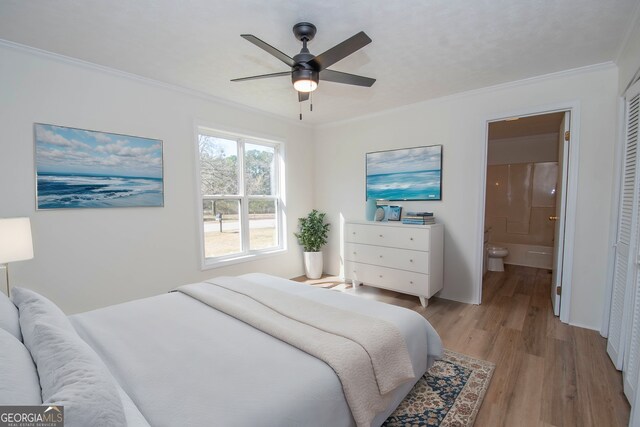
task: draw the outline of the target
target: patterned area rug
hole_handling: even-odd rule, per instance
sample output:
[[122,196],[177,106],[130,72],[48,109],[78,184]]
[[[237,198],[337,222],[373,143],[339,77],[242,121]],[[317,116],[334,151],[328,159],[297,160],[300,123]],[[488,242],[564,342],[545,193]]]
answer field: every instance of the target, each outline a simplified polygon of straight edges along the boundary
[[434,363],[427,373],[421,378],[408,395],[382,426],[391,427],[436,426],[443,427],[469,427],[473,425],[489,385],[495,367],[493,363],[477,359],[461,354],[445,350],[443,359]]

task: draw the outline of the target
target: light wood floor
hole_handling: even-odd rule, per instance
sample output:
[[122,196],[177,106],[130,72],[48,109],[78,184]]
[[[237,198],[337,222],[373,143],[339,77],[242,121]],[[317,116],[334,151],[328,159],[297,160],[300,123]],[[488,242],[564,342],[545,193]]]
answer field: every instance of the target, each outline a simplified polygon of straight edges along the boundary
[[495,363],[496,369],[476,422],[476,427],[513,426],[599,426],[628,426],[630,407],[623,394],[621,374],[614,368],[606,353],[606,341],[595,331],[566,325],[553,315],[550,300],[550,271],[524,267],[508,266],[505,273],[488,272],[483,283],[483,301],[481,305],[472,305],[435,298],[431,299],[427,308],[421,308],[418,298],[384,290],[364,286],[355,289],[331,276],[312,282],[304,277],[293,279],[406,307],[423,315],[438,331],[446,348]]

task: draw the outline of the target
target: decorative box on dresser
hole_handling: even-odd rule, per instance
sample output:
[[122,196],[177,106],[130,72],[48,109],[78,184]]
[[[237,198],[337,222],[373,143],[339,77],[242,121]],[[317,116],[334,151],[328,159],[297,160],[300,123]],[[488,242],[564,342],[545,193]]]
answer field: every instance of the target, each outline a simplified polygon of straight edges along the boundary
[[353,282],[354,286],[362,284],[418,296],[423,307],[427,307],[427,299],[443,288],[443,232],[444,228],[443,224],[425,225],[412,225],[395,222],[346,221],[344,232],[344,278]]

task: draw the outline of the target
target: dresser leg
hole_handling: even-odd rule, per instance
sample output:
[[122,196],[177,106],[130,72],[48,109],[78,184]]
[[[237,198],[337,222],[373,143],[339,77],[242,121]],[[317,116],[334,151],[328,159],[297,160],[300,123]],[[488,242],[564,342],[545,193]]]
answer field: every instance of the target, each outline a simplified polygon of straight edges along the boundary
[[422,296],[419,296],[420,302],[422,306],[422,307],[426,308],[428,304],[428,299]]
[[352,287],[356,288],[357,287],[362,285],[362,282],[356,280],[352,280]]

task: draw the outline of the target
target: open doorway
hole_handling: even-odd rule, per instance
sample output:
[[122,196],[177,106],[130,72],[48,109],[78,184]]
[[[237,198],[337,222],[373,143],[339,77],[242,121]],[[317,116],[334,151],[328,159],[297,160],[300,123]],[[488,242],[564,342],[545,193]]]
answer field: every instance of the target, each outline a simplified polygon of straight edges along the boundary
[[[573,196],[569,198],[570,142],[571,111],[559,111],[488,121],[484,211],[484,233],[482,241],[483,265],[482,276],[484,289],[480,289],[482,295],[504,281],[527,281],[550,297],[550,303],[555,315],[561,315],[563,279],[569,276],[563,274],[566,253],[572,253],[572,245],[566,245],[567,201],[573,200]],[[568,310],[564,310],[563,321],[567,322]]]

